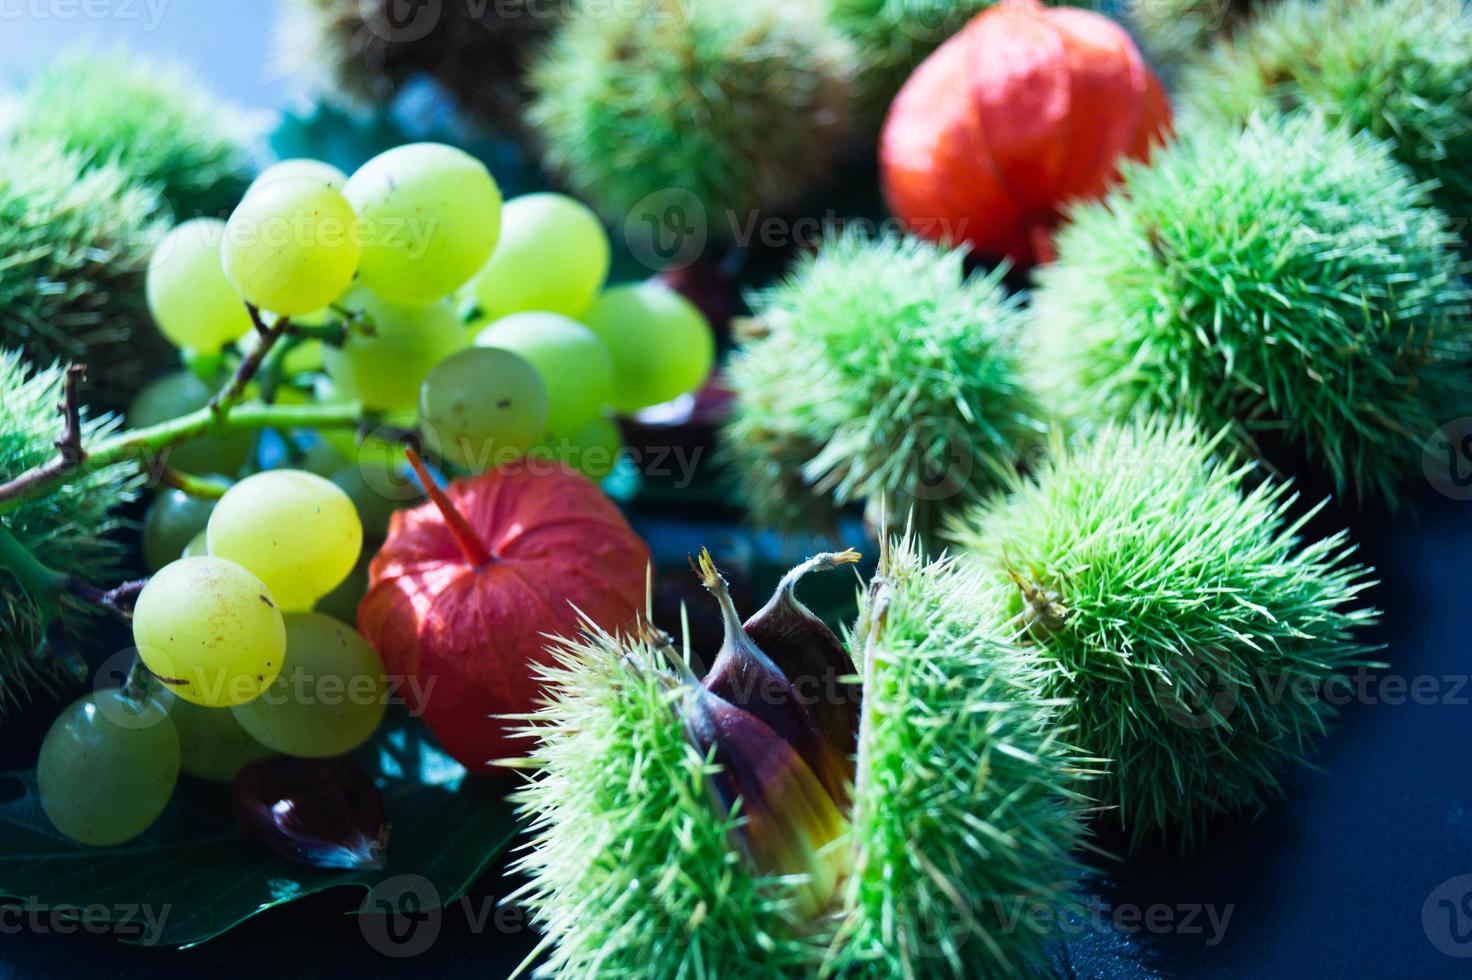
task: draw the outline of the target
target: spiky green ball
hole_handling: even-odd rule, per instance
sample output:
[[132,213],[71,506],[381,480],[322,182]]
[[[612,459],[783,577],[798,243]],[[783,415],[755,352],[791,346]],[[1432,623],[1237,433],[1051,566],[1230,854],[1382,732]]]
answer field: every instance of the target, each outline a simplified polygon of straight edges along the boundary
[[963,252],[896,235],[872,239],[851,233],[831,238],[815,256],[806,256],[783,282],[751,298],[762,336],[747,343],[731,360],[728,377],[737,397],[723,442],[756,522],[781,528],[822,527],[834,505],[886,499],[890,514],[902,517],[913,509],[920,529],[929,530],[939,512],[974,501],[997,483],[996,468],[1008,466],[1038,441],[1040,413],[1021,378],[1018,349],[1022,312],[1000,283],[1000,274],[966,277]]
[[411,17],[397,9],[396,0],[289,0],[281,9],[275,35],[275,60],[285,72],[303,80],[320,94],[338,95],[355,104],[386,105],[418,77],[429,77],[475,120],[510,129],[518,128],[526,96],[525,69],[532,53],[564,21],[568,4],[510,0],[488,3],[453,2],[410,10]]
[[1172,80],[1214,43],[1233,34],[1247,18],[1254,8],[1268,5],[1260,0],[1125,0],[1120,9],[1120,17],[1138,40],[1142,51],[1163,76]]
[[1472,214],[1472,15],[1460,0],[1285,0],[1266,9],[1229,44],[1217,49],[1188,75],[1181,92],[1186,108],[1206,119],[1242,123],[1256,110],[1313,108],[1331,120],[1394,142],[1396,156],[1420,180],[1440,183],[1432,197],[1448,214],[1464,220]]
[[169,355],[169,347],[150,321],[144,293],[144,278],[149,256],[162,230],[156,216],[160,202],[153,191],[135,185],[123,171],[109,163],[85,168],[82,158],[51,141],[26,138],[0,142],[0,328],[0,347],[19,349],[39,364],[61,359],[89,364],[89,400],[109,408],[120,408]]
[[1048,928],[1017,927],[1018,921],[1056,922],[1056,909],[1068,900],[1074,864],[1069,852],[1080,839],[1081,786],[1093,785],[1085,764],[1068,744],[1075,734],[1058,720],[1060,707],[1038,698],[1041,677],[1019,647],[977,613],[985,573],[947,559],[926,565],[911,541],[901,541],[884,556],[850,637],[856,660],[864,662],[864,713],[853,829],[855,859],[828,965],[835,975],[879,978],[1012,976],[1043,965],[1043,945],[1052,937]]
[[707,788],[707,761],[687,740],[680,714],[684,691],[650,638],[622,640],[596,633],[557,652],[558,666],[545,670],[550,701],[536,716],[538,775],[518,797],[530,823],[531,846],[517,866],[531,878],[519,899],[530,909],[551,946],[540,975],[621,978],[754,976],[799,976],[822,955],[818,940],[801,937],[786,913],[794,883],[755,877],[732,842],[733,820],[717,811]]
[[[654,0],[637,17],[587,10],[570,22],[531,70],[535,97],[529,115],[544,144],[546,162],[611,222],[641,232],[681,234],[705,232],[717,239],[732,237],[748,226],[753,214],[790,207],[827,174],[849,131],[855,90],[852,52],[808,1],[780,4],[770,0],[733,4]],[[696,217],[680,192],[693,197],[706,214]],[[647,216],[655,228],[640,224]]]
[[1058,260],[1038,272],[1030,360],[1062,413],[1085,418],[1124,418],[1139,409],[1192,414],[1210,431],[1230,423],[1235,441],[1271,440],[1323,467],[1341,490],[1395,501],[1419,475],[1421,445],[1440,425],[1472,406],[1472,375],[1464,363],[1472,346],[1469,293],[1447,218],[1381,142],[1305,115],[1253,118],[1242,130],[1194,129],[1146,165],[1125,165],[1122,185],[1103,202],[1079,206],[1057,238]]
[[[0,517],[0,527],[41,563],[58,572],[78,575],[95,584],[105,584],[118,572],[123,548],[111,533],[121,525],[116,508],[133,498],[138,484],[135,467],[120,463],[103,469],[90,469],[69,479],[54,492],[27,503]],[[0,351],[0,484],[54,457],[63,422],[58,411],[63,375],[58,367],[34,369],[16,351]],[[46,599],[28,592],[15,572],[0,560],[0,716],[55,680],[60,663],[56,650],[43,647],[46,637]],[[83,642],[87,620],[98,610],[69,595],[57,596],[55,609],[61,637],[70,642]],[[115,416],[83,419],[83,444],[118,427]]]
[[12,131],[22,136],[56,139],[78,154],[87,165],[96,168],[113,161],[139,183],[157,190],[172,208],[177,221],[203,214],[218,215],[235,207],[248,184],[253,170],[248,150],[250,128],[239,110],[218,100],[180,66],[133,57],[121,50],[111,53],[79,48],[47,64],[32,78],[8,113]]
[[995,0],[826,0],[829,22],[853,42],[863,69],[862,82],[866,93],[881,111],[912,71],[944,41],[962,28],[976,14],[994,4]]
[[1364,665],[1369,649],[1356,636],[1378,616],[1361,602],[1369,571],[1351,562],[1345,534],[1305,541],[1288,486],[1250,478],[1250,469],[1225,456],[1222,436],[1206,440],[1188,423],[1152,420],[1102,427],[1091,439],[1056,449],[1031,482],[1021,484],[951,526],[952,538],[987,570],[999,620],[1020,631],[1041,672],[1043,695],[1071,699],[1061,714],[1088,753],[1111,761],[1102,801],[1113,807],[1136,842],[1156,832],[1188,844],[1216,814],[1259,808],[1276,792],[1280,771],[1301,761],[1334,715],[1336,699],[1323,697],[1337,675]]

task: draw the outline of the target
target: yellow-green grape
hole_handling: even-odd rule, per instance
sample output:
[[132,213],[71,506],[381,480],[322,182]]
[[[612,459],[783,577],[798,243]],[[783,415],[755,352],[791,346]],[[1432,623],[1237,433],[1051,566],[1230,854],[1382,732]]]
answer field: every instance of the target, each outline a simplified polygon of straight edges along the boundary
[[417,403],[420,386],[434,364],[468,345],[464,324],[447,301],[418,306],[393,304],[367,289],[358,286],[338,304],[353,314],[347,337],[341,347],[323,348],[323,365],[338,392],[346,399],[360,399],[369,410],[412,409]]
[[486,318],[496,319],[515,312],[540,311],[576,316],[587,310],[603,287],[609,271],[611,251],[608,235],[594,212],[581,202],[561,194],[544,192],[524,195],[507,202],[503,211],[500,237],[488,263],[467,287]]
[[714,366],[715,349],[713,331],[700,311],[681,295],[657,283],[645,283],[616,286],[605,291],[581,318],[608,347],[614,366],[612,405],[623,414],[674,399],[701,386]]
[[221,243],[226,233],[226,223],[216,218],[199,218],[179,224],[162,239],[151,257],[146,276],[146,295],[151,316],[161,332],[172,344],[207,356],[250,333],[254,326],[242,299],[226,276],[221,257]]
[[[219,386],[213,387],[188,370],[178,370],[166,374],[153,381],[140,392],[127,410],[126,421],[130,428],[144,428],[180,417],[205,407]],[[172,447],[165,451],[164,463],[187,472],[212,472],[231,474],[238,472],[250,455],[251,433],[241,432],[205,436]]]
[[264,583],[238,563],[214,555],[179,559],[155,573],[138,597],[132,621],[134,642],[145,665],[177,696],[203,706],[222,707],[245,703],[257,697],[282,669],[285,641],[282,613]]
[[318,601],[313,610],[350,624],[356,623],[358,609],[368,589],[370,556],[365,553],[348,576],[338,587]]
[[319,160],[304,158],[296,158],[281,161],[271,165],[261,172],[246,191],[246,196],[262,187],[279,180],[291,178],[303,178],[316,180],[337,191],[342,191],[347,181],[347,175],[335,166]]
[[144,832],[160,816],[172,795],[180,769],[180,742],[166,709],[156,698],[137,698],[119,689],[107,688],[85,696],[67,707],[50,727],[43,741],[36,770],[41,807],[52,824],[68,838],[89,846],[109,846],[125,842]]
[[276,753],[251,737],[242,727],[231,709],[203,707],[181,699],[174,699],[169,710],[169,716],[177,730],[181,756],[180,765],[183,772],[197,778],[219,783],[230,783],[241,768],[251,763],[270,757]]
[[484,164],[463,151],[443,144],[420,143],[393,148],[373,158],[351,176],[343,192],[362,222],[362,253],[359,275],[361,283],[393,302],[422,304],[442,299],[461,287],[486,264],[498,239],[502,201],[498,186]]
[[623,445],[621,433],[616,423],[611,419],[600,417],[570,436],[550,438],[527,452],[528,456],[562,463],[581,472],[597,483],[612,474]]
[[202,557],[208,555],[207,530],[201,530],[194,536],[182,550],[179,557],[184,558]]
[[[149,571],[156,571],[179,557],[194,537],[203,532],[215,503],[214,499],[198,497],[177,489],[164,489],[147,510],[144,520],[142,538],[145,562]],[[206,476],[204,480],[217,486],[228,487],[229,481],[222,477]]]
[[420,403],[421,429],[427,446],[446,459],[474,471],[488,469],[520,457],[544,433],[548,417],[548,390],[536,369],[522,356],[499,348],[475,348],[460,352],[436,365],[424,382]]
[[329,616],[318,613],[296,613],[286,616],[287,644],[287,667],[259,699],[233,710],[241,725],[255,739],[278,752],[293,756],[322,758],[345,754],[365,743],[377,729],[385,713],[387,681],[381,660],[358,631]]
[[242,201],[230,218],[221,248],[226,276],[244,300],[262,309],[287,316],[312,313],[330,304],[347,289],[359,264],[360,242],[356,216],[342,193],[313,178],[283,177],[257,189]]
[[305,611],[345,579],[360,555],[364,532],[351,499],[338,487],[325,478],[302,470],[280,469],[255,474],[234,485],[218,502],[206,528],[209,555],[232,560],[261,578],[283,611]]
[[596,418],[609,403],[613,392],[613,362],[607,346],[589,328],[563,315],[552,313],[529,312],[513,314],[495,322],[479,332],[475,340],[476,346],[509,350],[527,359],[538,371],[547,388],[549,411],[546,429],[551,436],[564,436],[577,432]]

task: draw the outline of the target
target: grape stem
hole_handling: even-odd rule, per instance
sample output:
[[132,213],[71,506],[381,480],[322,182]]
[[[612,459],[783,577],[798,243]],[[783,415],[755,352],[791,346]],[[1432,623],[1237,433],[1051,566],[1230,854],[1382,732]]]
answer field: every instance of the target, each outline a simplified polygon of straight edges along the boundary
[[273,326],[266,327],[257,308],[247,303],[247,308],[261,338],[252,350],[240,361],[227,384],[209,401],[209,408],[222,418],[226,416],[243,395],[246,387],[256,374],[281,337],[292,327],[288,318],[279,319]]
[[106,610],[126,622],[131,621],[133,609],[141,592],[148,582],[147,578],[127,581],[111,589],[101,589],[74,575],[63,576],[62,587],[67,591]]
[[220,499],[227,488],[222,485],[176,469],[169,466],[162,466],[158,472],[158,483],[179,490],[191,496],[203,499]]
[[0,486],[0,508],[8,500],[22,493],[33,483],[58,480],[79,469],[88,456],[82,445],[79,389],[86,372],[86,365],[70,364],[64,372],[62,397],[57,407],[62,417],[62,431],[55,443],[58,453],[53,459],[18,476]]

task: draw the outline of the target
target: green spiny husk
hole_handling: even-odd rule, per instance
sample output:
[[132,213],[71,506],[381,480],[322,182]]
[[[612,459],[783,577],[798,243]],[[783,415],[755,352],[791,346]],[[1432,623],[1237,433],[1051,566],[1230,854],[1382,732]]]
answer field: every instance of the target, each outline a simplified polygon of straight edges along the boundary
[[133,184],[127,174],[109,162],[85,169],[82,158],[50,140],[23,138],[0,142],[0,346],[22,350],[38,364],[63,359],[89,365],[89,401],[107,408],[121,408],[152,372],[168,359],[171,348],[150,322],[143,285],[149,256],[162,231],[157,194]]
[[1262,108],[1290,111],[1308,106],[1325,114],[1331,123],[1342,123],[1393,142],[1395,155],[1420,180],[1438,182],[1432,198],[1447,213],[1463,220],[1472,213],[1472,15],[1460,0],[1284,0],[1269,7],[1239,33],[1231,44],[1219,46],[1187,75],[1181,91],[1186,109],[1205,119],[1242,123]]
[[1126,0],[1120,10],[1120,18],[1138,40],[1142,51],[1163,77],[1172,82],[1214,44],[1235,34],[1257,9],[1263,8],[1276,0]]
[[868,99],[882,111],[912,71],[943,42],[962,28],[979,12],[993,5],[996,0],[826,0],[828,21],[853,42],[863,69],[861,79]]
[[893,235],[870,240],[849,232],[830,239],[816,255],[803,258],[784,282],[751,297],[761,334],[737,352],[728,368],[736,399],[722,444],[756,523],[785,529],[829,527],[835,506],[887,498],[894,513],[914,509],[916,526],[928,533],[939,512],[977,500],[998,483],[997,471],[1009,467],[1040,442],[1039,408],[1023,382],[1018,345],[1023,313],[1001,285],[1001,274],[966,277],[963,252]]
[[779,211],[796,203],[827,174],[850,129],[855,88],[852,50],[822,19],[811,0],[780,4],[767,0],[730,4],[654,0],[636,16],[584,11],[574,18],[533,66],[531,77],[536,95],[528,115],[543,143],[546,163],[608,219],[642,233],[641,219],[649,217],[663,230],[674,194],[687,193],[705,210],[705,229],[716,239],[732,238],[756,212]]
[[1107,426],[1066,448],[1060,440],[1033,482],[1022,483],[949,527],[953,540],[987,572],[998,618],[1020,629],[1041,673],[1043,695],[1071,699],[1061,713],[1087,752],[1112,761],[1102,801],[1114,807],[1136,843],[1157,831],[1187,846],[1216,814],[1256,809],[1277,792],[1280,771],[1303,760],[1336,711],[1322,695],[1337,675],[1366,666],[1370,649],[1355,637],[1379,615],[1360,602],[1371,572],[1351,561],[1353,549],[1343,532],[1323,540],[1303,540],[1304,525],[1313,514],[1294,519],[1295,498],[1286,485],[1251,481],[1252,467],[1230,459],[1223,433],[1207,440],[1188,423],[1152,420]]
[[1191,414],[1209,431],[1229,425],[1239,446],[1267,439],[1327,470],[1338,489],[1396,504],[1419,474],[1422,442],[1472,403],[1472,374],[1465,365],[1472,342],[1471,298],[1448,219],[1380,141],[1303,115],[1255,117],[1242,129],[1196,128],[1145,165],[1125,164],[1122,185],[1101,202],[1079,206],[1057,237],[1058,259],[1037,273],[1029,356],[1039,389],[1053,392],[1060,416],[1086,419],[1125,418],[1140,410]]
[[724,813],[711,791],[712,763],[692,747],[679,717],[691,685],[662,666],[673,656],[668,640],[652,633],[618,639],[596,630],[554,649],[557,664],[545,670],[548,698],[526,729],[541,742],[533,760],[540,770],[519,797],[534,839],[518,868],[531,877],[521,894],[547,939],[543,975],[619,977],[964,977],[1017,974],[1039,965],[1047,934],[1033,927],[1032,911],[1066,901],[1075,869],[1069,854],[1080,837],[1080,781],[1087,773],[1056,717],[1061,705],[1036,696],[1039,684],[1021,649],[979,623],[975,598],[981,573],[950,561],[924,565],[912,538],[889,548],[850,640],[865,657],[865,708],[852,828],[823,850],[822,865],[849,871],[826,910],[802,915],[807,875],[765,876],[744,857],[741,806]]
[[102,167],[113,162],[138,183],[158,191],[178,219],[226,213],[238,203],[251,178],[253,168],[248,149],[250,127],[241,111],[216,99],[179,66],[134,57],[122,50],[111,53],[80,47],[53,61],[36,74],[7,110],[10,130],[21,137],[54,138],[78,154],[87,167]]
[[[283,72],[302,79],[320,93],[341,96],[351,103],[374,105],[389,104],[407,85],[422,75],[435,81],[473,120],[511,130],[518,130],[527,93],[525,72],[532,53],[565,19],[565,5],[509,0],[482,4],[451,2],[438,7],[434,24],[425,29],[414,18],[406,22],[394,12],[395,0],[291,0],[283,5],[276,31],[275,59]],[[430,16],[428,7],[416,16]]]
[[[104,583],[119,572],[123,548],[110,533],[122,525],[116,508],[134,498],[139,480],[132,465],[120,464],[100,469],[87,469],[64,482],[54,492],[27,503],[0,518],[0,525],[40,562],[58,572],[80,575],[93,583]],[[17,352],[0,350],[0,484],[55,457],[62,421],[58,411],[63,373],[59,367],[32,369]],[[56,682],[62,659],[43,647],[48,627],[43,603],[26,591],[12,572],[0,564],[0,715]],[[66,593],[55,598],[55,611],[62,636],[68,641],[77,641],[97,608]],[[83,444],[117,429],[116,417],[83,418]]]

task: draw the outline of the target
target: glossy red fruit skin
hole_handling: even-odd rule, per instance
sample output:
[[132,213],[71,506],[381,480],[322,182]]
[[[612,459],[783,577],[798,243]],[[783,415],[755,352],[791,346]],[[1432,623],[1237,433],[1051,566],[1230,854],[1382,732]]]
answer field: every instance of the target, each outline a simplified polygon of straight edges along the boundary
[[498,772],[492,761],[522,757],[533,747],[529,739],[512,737],[513,723],[499,716],[531,711],[541,691],[535,664],[549,662],[547,634],[570,636],[578,632],[578,612],[613,632],[631,626],[643,608],[650,553],[614,504],[584,476],[547,461],[513,463],[449,485],[447,495],[492,553],[490,561],[477,565],[468,561],[449,525],[433,503],[394,513],[386,542],[370,564],[370,585],[358,613],[358,627],[380,655],[390,675],[406,679],[398,687],[447,751],[471,772]]
[[1171,113],[1163,88],[1124,29],[1104,15],[1069,7],[1043,7],[1034,0],[1008,0],[984,11],[925,60],[909,78],[891,105],[880,139],[881,181],[890,210],[914,233],[929,240],[969,244],[980,257],[1028,266],[1052,258],[1051,232],[1070,203],[1099,198],[1116,177],[1121,158],[1143,159],[1171,133]]

